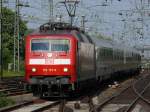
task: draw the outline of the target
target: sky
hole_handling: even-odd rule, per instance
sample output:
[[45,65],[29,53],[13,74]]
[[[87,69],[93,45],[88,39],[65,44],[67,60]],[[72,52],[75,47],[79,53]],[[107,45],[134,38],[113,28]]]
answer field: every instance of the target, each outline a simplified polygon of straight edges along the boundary
[[[78,5],[76,12],[76,16],[74,21],[74,25],[81,26],[81,17],[85,15],[86,22],[85,27],[86,25],[86,30],[89,32],[100,33],[100,34],[111,38],[117,41],[121,42],[125,42],[132,45],[136,45],[149,44],[150,41],[149,36],[149,23],[150,17],[149,19],[150,13],[148,1],[149,0],[143,0],[142,5],[141,4],[141,0],[80,0],[80,2]],[[29,3],[30,7],[21,7],[20,10],[21,17],[25,20],[28,21],[28,27],[34,29],[39,27],[40,25],[49,21],[49,7],[48,0],[19,0],[24,4]],[[56,20],[58,19],[57,15],[62,15],[62,20],[66,22],[70,21],[69,20],[66,10],[64,6],[65,5],[58,3],[63,0],[54,0],[54,19]],[[8,0],[10,1],[8,5],[8,7],[13,8],[15,0]],[[144,15],[142,16],[141,15],[140,10],[143,6],[145,10],[141,13]],[[140,18],[143,17],[143,23]],[[143,32],[144,36],[141,36]]]

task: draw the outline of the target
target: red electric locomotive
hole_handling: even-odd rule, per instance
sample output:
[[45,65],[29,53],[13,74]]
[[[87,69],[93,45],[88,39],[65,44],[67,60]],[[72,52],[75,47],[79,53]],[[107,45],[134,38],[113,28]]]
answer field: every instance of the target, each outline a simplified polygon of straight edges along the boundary
[[34,95],[42,96],[46,97],[47,96],[52,96],[59,95],[63,92],[73,91],[78,89],[89,81],[95,81],[96,79],[95,74],[94,76],[96,70],[95,59],[95,47],[90,38],[77,28],[65,23],[48,23],[43,25],[38,29],[38,30],[27,36],[26,40],[25,63],[26,79]]

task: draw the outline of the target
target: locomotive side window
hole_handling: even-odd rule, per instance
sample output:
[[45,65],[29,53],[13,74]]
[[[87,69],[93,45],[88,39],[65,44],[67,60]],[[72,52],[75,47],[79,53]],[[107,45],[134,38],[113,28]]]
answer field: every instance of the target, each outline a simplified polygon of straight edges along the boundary
[[66,39],[33,39],[31,42],[31,51],[59,51],[57,52],[62,51],[68,52],[70,47],[69,48],[70,44],[70,41]]

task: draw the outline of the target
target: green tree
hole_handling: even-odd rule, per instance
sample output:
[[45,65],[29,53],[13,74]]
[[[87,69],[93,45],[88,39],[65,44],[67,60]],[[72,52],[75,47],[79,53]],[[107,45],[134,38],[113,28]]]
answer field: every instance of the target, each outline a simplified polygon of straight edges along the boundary
[[[7,67],[8,63],[12,63],[13,61],[13,46],[14,32],[14,28],[15,16],[15,12],[12,11],[12,10],[5,7],[3,8],[2,9],[2,16],[3,14],[2,23],[2,42],[3,58],[3,63],[5,70]],[[22,40],[22,37],[27,30],[27,27],[25,22],[20,18],[19,17],[20,21],[20,24],[19,22],[20,27],[20,31],[19,33],[21,37],[20,40]],[[22,58],[24,54],[21,54],[21,56]],[[23,50],[22,47],[21,50]]]

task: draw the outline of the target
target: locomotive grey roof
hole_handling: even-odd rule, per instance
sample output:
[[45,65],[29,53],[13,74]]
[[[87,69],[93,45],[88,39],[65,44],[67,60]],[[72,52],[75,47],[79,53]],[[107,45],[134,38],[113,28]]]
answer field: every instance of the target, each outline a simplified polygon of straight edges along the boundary
[[[39,29],[35,30],[32,34],[31,32],[31,35],[39,35],[54,34],[70,34],[74,35],[74,31],[78,32],[82,34],[86,35],[87,40],[91,43],[96,45],[98,47],[104,47],[117,49],[124,50],[131,52],[137,52],[137,50],[135,50],[135,48],[128,47],[127,45],[117,43],[117,42],[109,40],[101,39],[100,39],[96,37],[91,37],[85,33],[79,28],[75,26],[72,26],[68,23],[52,22],[54,23],[46,23],[40,26]],[[86,37],[85,36],[79,35],[78,34],[77,38],[79,41],[84,42],[84,39],[82,39]]]
[[46,23],[42,25],[36,30],[31,34],[64,34],[68,33],[66,34],[71,33],[71,31],[76,30],[77,31],[81,31],[78,27],[72,26],[68,23],[54,22],[50,23]]
[[55,34],[70,34],[74,35],[76,33],[74,33],[75,31],[81,33],[81,34],[85,34],[87,36],[83,36],[81,35],[75,36],[79,41],[84,42],[84,40],[88,40],[89,43],[93,43],[92,39],[79,28],[75,26],[71,26],[71,25],[67,23],[54,22],[52,23],[47,23],[40,26],[39,29],[35,30],[31,35],[40,35]]

